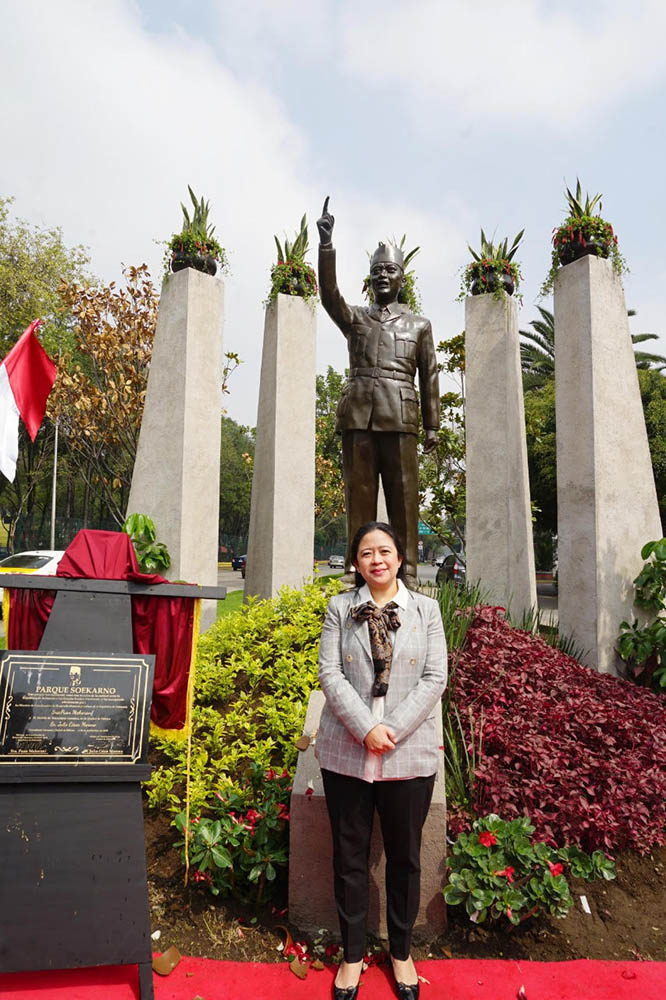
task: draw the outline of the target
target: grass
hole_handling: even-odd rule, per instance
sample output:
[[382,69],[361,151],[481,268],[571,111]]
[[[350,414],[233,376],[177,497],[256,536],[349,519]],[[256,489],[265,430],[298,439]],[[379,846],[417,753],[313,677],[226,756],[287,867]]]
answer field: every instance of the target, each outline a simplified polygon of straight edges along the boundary
[[228,592],[226,598],[217,602],[217,613],[216,617],[218,620],[239,610],[243,603],[244,590],[241,589]]

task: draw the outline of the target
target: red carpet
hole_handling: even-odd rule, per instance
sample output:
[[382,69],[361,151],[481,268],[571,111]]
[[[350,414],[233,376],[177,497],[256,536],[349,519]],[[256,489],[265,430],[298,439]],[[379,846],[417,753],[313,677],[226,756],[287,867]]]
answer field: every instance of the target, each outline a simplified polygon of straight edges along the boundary
[[[421,997],[426,1000],[516,1000],[520,987],[524,985],[526,1000],[658,1000],[666,996],[666,963],[581,961],[554,963],[501,961],[442,960],[419,962],[419,973],[430,981],[421,985]],[[332,971],[310,972],[304,981],[297,980],[285,964],[238,963],[184,958],[169,977],[154,976],[155,1000],[295,1000],[331,1000]],[[4,1000],[139,1000],[137,968],[128,966],[53,972],[0,975],[0,997]],[[360,1000],[389,1000],[395,996],[389,971],[384,967],[372,967],[362,977]]]

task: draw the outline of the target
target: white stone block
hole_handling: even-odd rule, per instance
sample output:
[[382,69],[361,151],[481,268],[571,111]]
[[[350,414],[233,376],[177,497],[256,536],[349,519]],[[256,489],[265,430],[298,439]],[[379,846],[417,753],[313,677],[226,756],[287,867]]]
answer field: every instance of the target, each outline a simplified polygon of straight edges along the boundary
[[[155,522],[158,539],[166,544],[172,559],[167,578],[216,587],[219,532],[219,492],[223,354],[222,341],[224,286],[221,280],[188,268],[167,277],[163,284],[140,435],[127,512],[148,514]],[[202,629],[215,620],[216,603],[208,600],[202,606]]]
[[465,305],[466,394],[465,405],[466,443],[466,569],[468,582],[479,581],[491,600],[509,608],[516,617],[536,607],[537,601],[522,384],[516,302],[508,296],[499,301],[489,294],[467,297]]
[[273,597],[285,585],[300,588],[314,573],[314,497],[316,362],[316,323],[314,307],[299,297],[279,294],[266,310],[260,386],[245,587],[245,596]]
[[622,664],[615,650],[621,620],[631,618],[634,594],[633,581],[642,566],[640,551],[645,542],[663,536],[622,284],[608,260],[587,256],[559,270],[555,285],[554,311],[555,315],[558,527],[559,625],[561,634],[572,636],[587,652],[585,662],[602,672],[623,673]]

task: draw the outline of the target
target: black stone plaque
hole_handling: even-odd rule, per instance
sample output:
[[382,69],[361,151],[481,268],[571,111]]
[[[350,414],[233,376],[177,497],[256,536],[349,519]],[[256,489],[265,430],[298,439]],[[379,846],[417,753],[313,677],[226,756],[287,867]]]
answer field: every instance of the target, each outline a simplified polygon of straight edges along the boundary
[[136,764],[146,762],[150,707],[155,657],[150,655],[6,651],[0,662],[0,765],[35,764]]

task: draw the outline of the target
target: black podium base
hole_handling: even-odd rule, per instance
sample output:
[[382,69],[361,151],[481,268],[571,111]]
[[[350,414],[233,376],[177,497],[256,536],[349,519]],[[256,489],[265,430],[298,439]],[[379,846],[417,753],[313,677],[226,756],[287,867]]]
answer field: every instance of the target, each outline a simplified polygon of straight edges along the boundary
[[153,999],[149,908],[146,893],[146,864],[140,784],[138,780],[108,780],[103,783],[76,778],[21,783],[3,782],[0,774],[0,925],[0,972],[10,972],[121,964],[138,964],[142,1000]]

